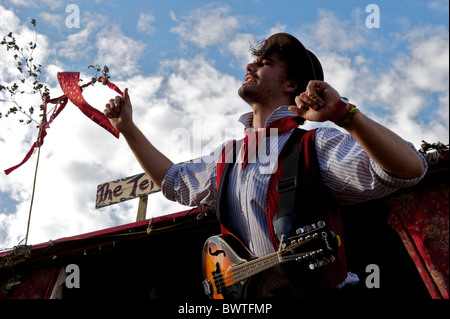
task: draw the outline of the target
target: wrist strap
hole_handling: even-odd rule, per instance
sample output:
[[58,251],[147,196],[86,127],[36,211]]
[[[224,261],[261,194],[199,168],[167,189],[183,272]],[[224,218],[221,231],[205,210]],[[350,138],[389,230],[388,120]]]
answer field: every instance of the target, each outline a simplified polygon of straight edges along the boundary
[[336,104],[335,110],[333,114],[330,118],[329,120],[337,125],[341,127],[345,127],[351,120],[356,113],[360,112],[360,111],[355,105],[351,104],[348,102],[348,98],[344,97],[341,97],[340,101]]
[[348,99],[344,97],[341,97],[335,108],[334,112],[330,118],[329,120],[334,123],[337,124],[344,118],[347,112],[348,103]]
[[354,105],[349,103],[350,108],[348,109],[347,113],[337,125],[341,127],[345,127],[352,119],[354,115],[361,111]]

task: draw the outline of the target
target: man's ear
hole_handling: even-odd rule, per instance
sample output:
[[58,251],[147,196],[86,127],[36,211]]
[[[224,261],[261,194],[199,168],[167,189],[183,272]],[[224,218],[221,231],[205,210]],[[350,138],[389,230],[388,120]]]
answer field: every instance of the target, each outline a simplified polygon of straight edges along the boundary
[[298,84],[292,80],[287,80],[285,86],[285,92],[290,93],[294,93],[296,92],[298,88]]

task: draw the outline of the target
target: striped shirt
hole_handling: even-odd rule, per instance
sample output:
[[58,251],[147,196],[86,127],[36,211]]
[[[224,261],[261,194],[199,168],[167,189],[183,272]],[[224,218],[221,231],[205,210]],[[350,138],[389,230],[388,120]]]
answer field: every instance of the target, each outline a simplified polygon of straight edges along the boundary
[[[320,170],[324,184],[330,189],[341,205],[355,204],[359,202],[380,198],[388,195],[400,188],[413,186],[423,177],[412,179],[403,179],[395,177],[381,169],[363,150],[353,137],[334,128],[317,128],[315,135],[315,141]],[[234,165],[230,171],[227,193],[226,211],[233,230],[255,256],[262,257],[274,251],[267,229],[267,222],[265,208],[265,197],[270,176],[275,170],[279,153],[291,135],[292,131],[272,137],[265,139],[266,150],[267,156],[259,156],[257,160],[249,158],[249,164],[242,170],[240,165]],[[182,166],[178,165],[173,165],[166,174],[162,184],[162,192],[167,198],[188,206],[197,206],[206,205],[215,206],[217,193],[216,184],[216,165],[224,144],[212,153],[197,163],[193,163]],[[284,117],[294,115],[285,105],[280,107],[270,115],[266,123],[266,127],[274,121]],[[241,116],[239,120],[247,129],[252,126],[253,115],[251,112]],[[423,164],[427,167],[426,160],[422,156]],[[349,281],[356,280],[349,277]],[[414,150],[413,145],[409,144]]]

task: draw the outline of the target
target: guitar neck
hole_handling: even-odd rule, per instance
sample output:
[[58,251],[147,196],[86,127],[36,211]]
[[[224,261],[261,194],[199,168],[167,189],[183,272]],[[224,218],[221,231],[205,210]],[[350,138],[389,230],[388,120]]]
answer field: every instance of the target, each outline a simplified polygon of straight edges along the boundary
[[232,274],[235,282],[237,282],[246,279],[259,273],[275,266],[281,263],[279,258],[278,253],[275,252],[266,256],[252,260],[242,264],[236,266],[232,268]]

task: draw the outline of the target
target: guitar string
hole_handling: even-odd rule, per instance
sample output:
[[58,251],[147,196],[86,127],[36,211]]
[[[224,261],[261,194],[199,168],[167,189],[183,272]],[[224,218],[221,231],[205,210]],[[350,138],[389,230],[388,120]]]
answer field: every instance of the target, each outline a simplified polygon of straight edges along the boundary
[[[223,282],[225,288],[244,279],[249,277],[247,274],[250,268],[250,271],[255,268],[254,264],[262,263],[263,264],[268,260],[272,259],[277,262],[275,264],[279,263],[279,260],[277,252],[270,254],[251,261],[245,263],[232,266],[225,271],[221,272],[218,274],[214,274],[208,282],[211,283],[212,280],[220,285],[220,287]],[[301,242],[294,243],[282,250],[280,254],[283,254],[309,242],[315,238],[306,239]],[[288,257],[284,259],[292,259]],[[271,266],[263,270],[273,267]],[[223,288],[219,287],[220,291]],[[303,253],[302,256],[306,254],[307,253]]]
[[[252,269],[246,265],[245,265],[244,269],[238,269],[237,275],[233,270],[233,266],[225,271],[218,274],[213,275],[211,279],[207,282],[211,283],[213,280],[216,285],[216,289],[220,290],[224,288],[232,285],[244,279],[251,277],[253,275],[246,273],[249,268],[252,273]],[[279,263],[278,256],[275,254],[270,257],[277,264]],[[270,267],[263,266],[264,270],[271,268],[273,265],[268,266]],[[289,257],[285,258],[289,261],[289,259],[294,259],[293,257]],[[243,266],[242,264],[237,266]],[[258,270],[256,273],[260,272]]]
[[[225,287],[229,286],[235,283],[252,276],[248,274],[248,272],[252,273],[256,270],[255,274],[261,271],[266,270],[274,266],[279,263],[279,260],[277,254],[272,254],[268,260],[270,263],[274,263],[273,265],[269,264],[269,266],[263,264],[261,267],[256,267],[251,264],[247,265],[248,263],[232,266],[225,271],[218,274],[214,274],[208,282],[214,281],[214,282],[219,284],[223,283]],[[298,253],[296,257],[284,257],[285,261],[293,260],[299,257]],[[306,253],[302,254],[303,257]]]
[[[212,280],[219,285],[219,289],[222,290],[222,284],[225,288],[251,276],[252,275],[248,275],[249,270],[251,272],[255,270],[255,266],[252,264],[264,263],[263,259],[274,259],[270,262],[276,261],[276,265],[278,261],[282,262],[277,253],[273,253],[271,254],[246,263],[232,266],[225,271],[218,274],[213,275],[211,279],[207,282],[211,283]],[[315,238],[311,238],[304,241],[293,244],[283,250],[282,253],[283,254],[304,244],[314,239]],[[284,258],[284,261],[287,261],[300,258],[298,253],[296,256],[288,256]],[[272,265],[269,266],[265,265],[263,270],[269,269],[275,265]],[[261,271],[258,269],[255,274]],[[303,253],[302,256],[303,256],[308,253]]]
[[[229,267],[226,271],[223,271],[218,274],[214,274],[209,282],[214,281],[214,283],[219,285],[219,289],[222,289],[222,286],[227,287],[241,280],[245,279],[246,275],[245,273],[248,272],[249,266],[253,265],[257,261],[261,263],[268,259],[273,258],[273,254],[269,254],[271,255],[264,256],[255,260],[256,261],[250,261],[246,263],[233,266]],[[238,276],[243,273],[244,273],[244,278]],[[217,291],[217,286],[216,289]]]
[[[243,264],[237,265],[234,267],[232,266],[224,272],[222,270],[219,274],[215,274],[208,281],[211,285],[212,279],[216,285],[219,284],[219,290],[223,289],[221,288],[222,284],[227,287],[241,280],[250,277],[248,276],[249,268],[255,269],[252,264],[263,264],[267,260],[274,259],[279,261],[279,257],[277,253],[273,253]],[[310,241],[309,239],[304,241],[295,243],[284,249],[285,250],[280,252],[283,253],[289,250],[294,249]],[[271,266],[265,269],[271,268]],[[245,276],[241,276],[242,273]]]

